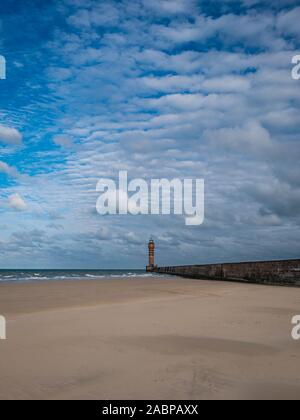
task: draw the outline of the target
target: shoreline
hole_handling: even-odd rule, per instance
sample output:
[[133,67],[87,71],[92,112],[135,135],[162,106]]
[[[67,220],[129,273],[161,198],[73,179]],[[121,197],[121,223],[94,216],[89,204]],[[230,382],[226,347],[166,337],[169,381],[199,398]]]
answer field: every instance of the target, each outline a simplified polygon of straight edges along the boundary
[[[0,284],[18,283],[22,283],[26,282],[29,283],[37,281],[40,282],[50,281],[91,280],[95,279],[98,280],[110,278],[112,279],[117,278],[117,279],[152,277],[156,277],[161,276],[157,273],[147,273],[144,269],[118,270],[101,270],[103,269],[95,270],[59,270],[61,269],[51,270],[47,269],[43,270],[20,270],[8,270],[0,269]],[[168,278],[168,275],[164,276]]]

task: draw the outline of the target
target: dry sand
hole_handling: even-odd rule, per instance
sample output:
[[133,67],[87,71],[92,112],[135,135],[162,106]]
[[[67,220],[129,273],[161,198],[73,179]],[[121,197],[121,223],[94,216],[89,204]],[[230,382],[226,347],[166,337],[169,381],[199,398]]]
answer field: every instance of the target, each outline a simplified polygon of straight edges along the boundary
[[0,399],[211,399],[248,398],[300,399],[300,341],[293,341],[291,337],[291,317],[300,313],[300,289],[181,279],[160,278],[66,281],[24,284],[0,284],[0,313],[7,317],[7,341],[0,340]]

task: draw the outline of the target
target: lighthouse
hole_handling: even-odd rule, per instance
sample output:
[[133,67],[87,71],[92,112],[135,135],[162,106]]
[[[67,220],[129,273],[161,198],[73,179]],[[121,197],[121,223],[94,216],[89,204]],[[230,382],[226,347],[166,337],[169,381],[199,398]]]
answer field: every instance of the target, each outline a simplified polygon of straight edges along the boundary
[[149,259],[148,266],[146,268],[147,271],[153,271],[155,266],[154,262],[155,244],[152,238],[149,240],[148,247],[149,255]]

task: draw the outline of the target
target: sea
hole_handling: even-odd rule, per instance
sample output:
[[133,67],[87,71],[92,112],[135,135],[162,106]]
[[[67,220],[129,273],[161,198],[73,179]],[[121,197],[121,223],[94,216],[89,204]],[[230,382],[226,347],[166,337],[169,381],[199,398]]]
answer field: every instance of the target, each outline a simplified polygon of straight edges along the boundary
[[0,282],[28,282],[47,281],[68,280],[91,279],[118,278],[141,278],[151,276],[158,276],[158,274],[152,273],[146,273],[145,270],[139,269],[125,270],[117,269],[111,270],[107,269],[91,270],[76,270],[72,269],[62,270],[51,270],[47,269],[41,270],[28,269],[24,270],[12,270],[9,269],[5,270],[0,270]]

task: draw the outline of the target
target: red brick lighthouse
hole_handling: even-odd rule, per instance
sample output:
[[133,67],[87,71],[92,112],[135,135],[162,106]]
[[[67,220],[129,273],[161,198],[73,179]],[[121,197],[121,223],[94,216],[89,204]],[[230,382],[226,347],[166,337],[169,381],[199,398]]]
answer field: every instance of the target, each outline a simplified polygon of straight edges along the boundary
[[155,251],[155,244],[152,238],[149,241],[148,246],[149,256],[149,260],[148,265],[146,268],[147,271],[149,272],[154,270],[155,266],[155,261],[154,257]]

